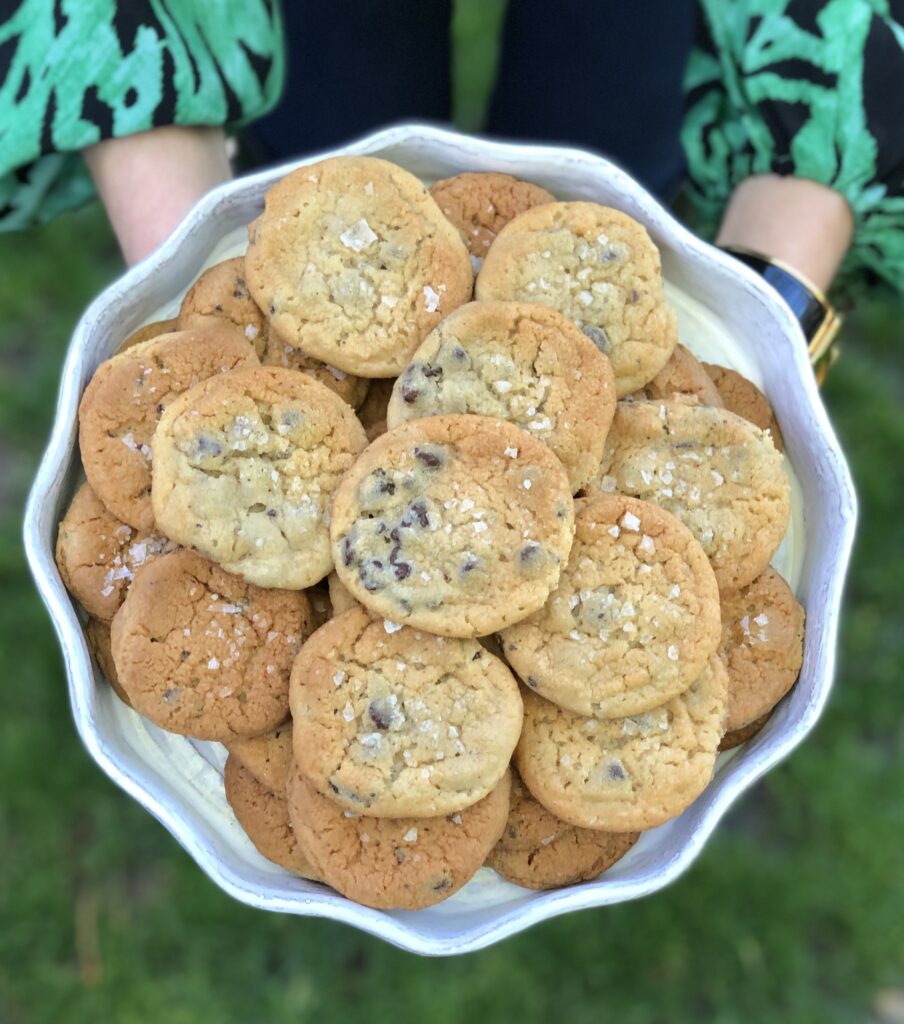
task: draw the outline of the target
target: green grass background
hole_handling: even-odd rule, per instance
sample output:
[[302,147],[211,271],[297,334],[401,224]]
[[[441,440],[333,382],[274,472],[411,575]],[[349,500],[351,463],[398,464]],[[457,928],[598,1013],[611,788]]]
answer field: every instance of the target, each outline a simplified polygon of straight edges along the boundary
[[[825,401],[853,466],[863,511],[842,633],[841,667],[829,709],[805,745],[743,799],[728,816],[690,872],[670,888],[644,901],[563,917],[478,954],[451,961],[421,961],[342,926],[257,912],[235,903],[213,886],[161,826],[103,776],[82,749],[71,722],[58,646],[26,571],[20,544],[21,507],[49,430],[64,350],[79,312],[122,268],[102,214],[95,207],[28,234],[0,237],[0,676],[4,690],[0,739],[0,1023],[158,1022],[453,1021],[684,1022],[904,1022],[904,748],[899,560],[904,552],[899,461],[904,451],[904,369],[901,304],[869,296],[848,320],[844,357],[824,389]],[[459,122],[475,128],[492,75],[501,0],[460,2],[456,18]]]

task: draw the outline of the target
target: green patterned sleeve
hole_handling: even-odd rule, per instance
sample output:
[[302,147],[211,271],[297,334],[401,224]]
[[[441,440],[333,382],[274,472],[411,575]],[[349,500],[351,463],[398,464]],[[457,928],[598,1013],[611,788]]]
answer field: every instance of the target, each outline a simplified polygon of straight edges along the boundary
[[704,32],[688,66],[685,83],[687,106],[682,138],[688,161],[691,196],[707,231],[713,234],[733,188],[749,175],[768,173],[805,177],[834,187],[848,199],[855,218],[855,239],[837,281],[844,288],[877,277],[904,293],[904,1],[888,0],[701,0]]
[[278,100],[284,77],[283,38],[278,0],[22,0],[16,4],[0,0],[0,229],[12,230],[43,222],[93,196],[93,187],[80,155],[81,149],[100,141],[166,125],[239,125],[267,112]]

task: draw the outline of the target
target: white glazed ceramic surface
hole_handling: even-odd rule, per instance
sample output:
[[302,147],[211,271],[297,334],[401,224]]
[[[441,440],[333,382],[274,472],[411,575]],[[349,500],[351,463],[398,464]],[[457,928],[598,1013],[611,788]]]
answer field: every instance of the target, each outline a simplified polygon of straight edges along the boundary
[[598,880],[552,892],[532,892],[502,881],[485,868],[459,893],[436,907],[419,911],[381,912],[360,906],[323,887],[294,877],[259,856],[233,818],[222,792],[223,748],[164,733],[119,702],[92,663],[75,606],[65,590],[53,560],[57,526],[79,472],[76,408],[92,372],[136,326],[172,310],[204,264],[241,249],[241,229],[261,211],[265,190],[295,164],[229,183],[206,196],[160,249],[110,287],[91,305],[77,326],[68,351],[52,437],[31,492],[25,519],[25,542],[30,565],[61,642],[76,726],[90,753],[107,774],[158,818],[214,881],[234,897],[258,908],[345,921],[410,951],[439,955],[474,951],[547,918],[574,910],[634,899],[664,887],[690,865],[733,800],[802,741],[820,715],[831,687],[842,589],[854,533],[855,501],[850,475],[818,395],[798,325],[785,305],[752,272],[693,236],[622,171],[598,156],[570,149],[496,143],[414,124],[381,131],[337,152],[377,155],[392,160],[428,181],[467,170],[505,171],[544,186],[561,199],[586,199],[617,207],[645,224],[662,253],[663,267],[684,342],[703,357],[735,367],[764,387],[781,425],[792,472],[794,513],[791,530],[774,563],[790,579],[808,613],[804,660],[799,682],[754,740],[720,759],[713,782],[679,818],[646,833],[627,856]]

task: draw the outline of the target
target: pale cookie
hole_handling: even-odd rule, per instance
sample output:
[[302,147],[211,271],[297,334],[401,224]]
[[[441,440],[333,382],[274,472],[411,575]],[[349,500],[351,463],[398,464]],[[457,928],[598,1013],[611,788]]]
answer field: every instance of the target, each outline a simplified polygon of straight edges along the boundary
[[437,416],[403,425],[375,440],[342,480],[333,507],[330,528],[337,574],[352,596],[379,615],[447,636],[483,636],[523,618],[544,604],[569,556],[574,526],[573,502],[565,469],[546,446],[509,423],[483,416]]
[[714,364],[702,363],[703,367],[712,380],[725,408],[747,420],[763,430],[770,432],[774,444],[779,453],[784,451],[783,437],[773,411],[765,395],[755,384],[732,369]]
[[387,423],[390,429],[408,421],[438,414],[469,413],[507,420],[549,446],[566,468],[573,493],[583,487],[596,475],[616,402],[612,370],[609,362],[572,322],[556,311],[533,303],[473,302],[461,306],[431,332],[397,380],[388,406]]
[[111,628],[109,623],[90,616],[85,627],[85,633],[90,649],[101,672],[117,696],[127,705],[132,706],[128,696],[120,684],[112,654],[111,641]]
[[770,566],[744,589],[722,594],[722,635],[720,653],[728,671],[729,688],[727,731],[738,730],[771,711],[792,687],[800,672],[803,656],[804,610],[783,578]]
[[469,250],[475,270],[479,270],[487,251],[501,229],[515,217],[533,207],[555,201],[555,197],[541,187],[506,174],[493,172],[466,172],[437,182],[430,188],[431,194],[447,218],[460,232]]
[[138,574],[112,626],[112,650],[120,682],[135,709],[168,731],[226,743],[239,736],[255,736],[275,728],[287,717],[289,678],[292,662],[309,629],[309,605],[304,593],[258,589],[191,551],[181,550],[157,558]]
[[736,589],[750,583],[768,564],[786,532],[790,514],[789,482],[780,456],[768,435],[727,410],[670,401],[619,403],[607,440],[599,479],[590,490],[623,493],[657,504],[680,519],[703,546],[722,590]]
[[155,527],[150,498],[152,463],[151,440],[164,410],[179,395],[207,377],[259,362],[253,351],[232,326],[224,325],[166,334],[138,344],[100,365],[86,388],[79,407],[79,443],[86,477],[102,503],[117,517],[136,529],[148,532]]
[[421,182],[407,171],[384,160],[368,157],[336,157],[302,167],[286,176],[266,193],[264,213],[249,227],[250,242],[245,259],[246,280],[257,302],[268,313],[272,329],[287,343],[345,372],[368,377],[385,377],[397,374],[429,331],[452,310],[471,297],[473,276],[467,248]]
[[719,592],[714,574],[699,543],[676,518],[654,505],[619,495],[603,495],[576,501],[575,542],[558,585],[543,608],[501,633],[506,659],[522,679],[540,695],[576,713],[617,719],[656,708],[685,690],[697,679],[720,644]]
[[179,330],[178,317],[145,324],[134,331],[118,346],[117,354],[121,353],[134,346],[162,335],[174,332]]
[[354,607],[360,607],[359,603],[351,594],[341,581],[334,570],[328,577],[328,582],[330,598],[335,616]]
[[266,350],[262,357],[262,364],[288,368],[302,372],[323,384],[354,408],[360,407],[369,392],[370,380],[346,372],[307,355],[299,349],[284,341],[275,331],[270,331]]
[[679,343],[665,365],[655,377],[631,396],[635,400],[658,400],[677,398],[693,400],[703,405],[722,407],[723,402],[716,387],[706,369],[687,348]]
[[723,734],[727,694],[727,673],[717,655],[689,689],[657,709],[636,716],[607,720],[584,717],[565,710],[526,690],[524,726],[514,760],[523,780],[533,796],[557,816],[575,825],[615,832],[633,832],[655,827],[678,815],[697,798],[712,778],[719,743]]
[[728,732],[724,735],[719,747],[719,752],[730,750],[746,742],[758,734],[768,721],[771,716],[771,710],[758,719],[739,729]]
[[310,880],[321,881],[320,876],[300,848],[290,819],[286,796],[266,787],[234,757],[230,756],[226,761],[223,778],[225,794],[239,824],[262,856],[285,869]]
[[532,797],[514,770],[509,812],[504,833],[486,860],[488,865],[508,881],[532,889],[547,889],[574,884],[596,878],[624,856],[638,840],[639,833],[610,833],[573,826],[556,817]]
[[350,407],[325,387],[302,373],[269,367],[258,367],[212,378],[184,394],[164,413],[154,439],[153,509],[156,520],[166,535],[207,555],[230,572],[260,586],[299,589],[310,586],[326,576],[332,565],[328,529],[332,496],[342,476],[367,443],[362,429]]
[[225,744],[231,759],[239,763],[246,770],[263,786],[276,794],[285,795],[287,778],[292,757],[292,722],[288,719],[269,732],[258,736],[237,738]]
[[293,722],[293,745],[297,765],[319,792],[350,810],[381,817],[430,817],[457,812],[487,795],[504,774],[521,729],[522,707],[517,684],[508,667],[474,641],[435,637],[388,621],[371,619],[364,609],[351,609],[322,626],[302,648],[292,669],[290,700]]
[[325,882],[348,898],[366,906],[384,909],[420,909],[443,901],[462,887],[480,868],[505,826],[510,787],[510,774],[507,770],[489,794],[473,805],[447,815],[428,818],[381,818],[349,812],[321,795],[296,768],[289,775],[288,806],[299,844]]
[[211,321],[229,324],[238,329],[262,360],[267,347],[268,325],[265,316],[251,296],[244,278],[244,257],[236,257],[218,263],[204,271],[185,295],[181,304],[178,317],[179,330],[209,325]]
[[625,397],[655,377],[669,359],[677,340],[676,320],[663,291],[659,253],[643,226],[619,211],[588,202],[559,202],[538,206],[518,216],[501,231],[489,251],[476,283],[476,298],[536,302],[553,307],[572,319],[611,360],[618,397]]
[[156,531],[148,533],[136,530],[124,523],[106,509],[88,483],[84,483],[75,494],[59,527],[56,548],[56,562],[66,587],[90,615],[108,622],[112,619],[122,602],[134,576],[140,567],[159,555],[175,549],[176,545]]

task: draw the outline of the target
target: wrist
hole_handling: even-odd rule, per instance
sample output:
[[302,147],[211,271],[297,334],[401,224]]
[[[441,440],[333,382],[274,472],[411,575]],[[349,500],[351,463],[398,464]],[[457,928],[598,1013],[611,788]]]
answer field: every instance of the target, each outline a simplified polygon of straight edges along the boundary
[[752,251],[786,264],[822,291],[827,291],[850,245],[853,235],[853,218],[847,200],[835,190],[808,179],[759,174],[745,180],[736,188],[726,209],[716,241],[719,246]]

